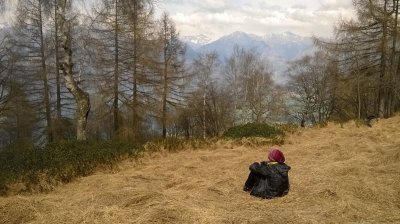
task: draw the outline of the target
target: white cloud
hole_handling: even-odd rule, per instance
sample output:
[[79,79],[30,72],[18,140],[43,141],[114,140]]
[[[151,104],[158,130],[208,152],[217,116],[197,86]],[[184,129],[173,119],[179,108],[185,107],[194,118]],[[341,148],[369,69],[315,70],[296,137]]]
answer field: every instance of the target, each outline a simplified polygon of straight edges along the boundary
[[186,35],[205,34],[209,35],[214,39],[235,31],[242,31],[262,35],[268,32],[282,32],[289,31],[303,35],[317,35],[326,37],[332,35],[333,26],[339,18],[348,18],[353,17],[354,13],[351,1],[347,0],[302,0],[301,2],[290,0],[254,0],[250,1],[240,0],[171,0],[165,0],[161,3],[160,8],[164,9],[170,13],[182,35]]
[[207,19],[212,22],[222,23],[225,24],[229,25],[230,24],[243,24],[244,21],[246,17],[244,16],[238,15],[240,16],[236,16],[232,14],[224,12],[225,13],[218,13],[210,15],[207,16]]
[[305,9],[308,7],[306,5],[296,4],[291,7],[291,8],[296,9]]
[[319,0],[319,2],[321,6],[321,8],[328,10],[336,10],[340,9],[351,8],[352,6],[352,1],[346,0]]

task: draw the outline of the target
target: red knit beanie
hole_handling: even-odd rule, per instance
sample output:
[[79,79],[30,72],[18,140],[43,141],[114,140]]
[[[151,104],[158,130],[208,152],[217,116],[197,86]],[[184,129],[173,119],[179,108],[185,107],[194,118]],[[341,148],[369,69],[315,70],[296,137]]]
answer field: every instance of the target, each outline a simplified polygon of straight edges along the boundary
[[268,159],[271,161],[280,163],[284,163],[285,159],[284,154],[278,149],[272,149],[268,155]]

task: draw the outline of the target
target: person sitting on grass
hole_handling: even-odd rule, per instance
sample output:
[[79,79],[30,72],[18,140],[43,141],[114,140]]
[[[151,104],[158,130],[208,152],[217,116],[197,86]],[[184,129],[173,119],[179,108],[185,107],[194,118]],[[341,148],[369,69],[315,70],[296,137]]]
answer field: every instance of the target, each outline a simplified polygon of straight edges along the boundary
[[277,149],[273,149],[269,152],[268,157],[269,161],[264,161],[260,163],[255,162],[249,166],[250,173],[245,183],[243,191],[250,191],[250,194],[254,196],[269,199],[286,195],[289,190],[289,183],[288,172],[291,167],[285,164],[285,159],[284,155],[281,150]]

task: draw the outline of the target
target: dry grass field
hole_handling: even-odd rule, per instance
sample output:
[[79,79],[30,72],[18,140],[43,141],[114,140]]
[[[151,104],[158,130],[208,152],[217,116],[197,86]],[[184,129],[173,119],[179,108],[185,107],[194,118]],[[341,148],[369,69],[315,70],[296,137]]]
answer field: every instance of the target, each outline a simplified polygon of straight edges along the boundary
[[286,197],[269,200],[264,200],[253,197],[242,191],[243,184],[248,174],[248,165],[266,158],[268,147],[238,147],[228,142],[218,143],[211,148],[200,150],[187,150],[174,153],[156,153],[145,156],[139,161],[123,161],[117,170],[106,172],[98,172],[94,175],[78,179],[72,183],[58,187],[52,192],[45,194],[17,195],[0,198],[0,223],[400,223],[400,116],[379,121],[371,128],[364,126],[358,126],[353,122],[342,125],[330,124],[323,128],[307,128],[289,136],[282,148],[285,154],[287,164],[291,166],[290,176],[291,190]]

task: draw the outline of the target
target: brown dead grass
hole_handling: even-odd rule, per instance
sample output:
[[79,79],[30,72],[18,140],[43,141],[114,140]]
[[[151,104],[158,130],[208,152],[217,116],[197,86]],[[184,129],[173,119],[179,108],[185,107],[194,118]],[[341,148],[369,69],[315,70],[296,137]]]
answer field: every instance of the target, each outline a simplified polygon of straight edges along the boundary
[[400,223],[400,117],[378,121],[373,128],[359,126],[353,121],[342,126],[328,123],[327,127],[305,129],[291,135],[282,147],[287,158],[287,162],[292,168],[290,175],[291,190],[286,197],[270,200],[264,200],[253,197],[241,190],[248,173],[248,165],[253,162],[265,159],[268,148],[256,148],[248,146],[238,147],[231,143],[217,143],[207,150],[188,150],[175,153],[160,152],[143,157],[140,161],[124,161],[117,170],[97,173],[61,187],[48,194],[20,195],[0,198],[0,223]]

